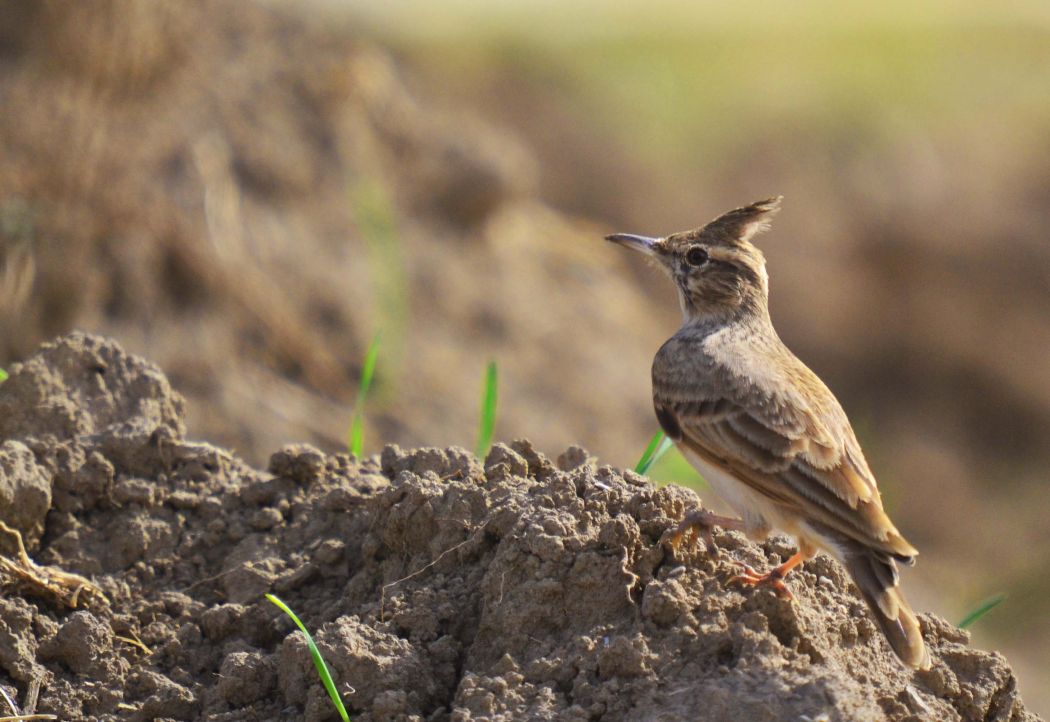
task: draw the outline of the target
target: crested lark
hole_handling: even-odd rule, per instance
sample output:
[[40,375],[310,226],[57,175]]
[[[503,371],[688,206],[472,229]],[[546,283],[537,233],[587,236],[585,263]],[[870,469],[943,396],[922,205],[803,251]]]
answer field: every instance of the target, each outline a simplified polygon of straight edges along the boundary
[[684,318],[683,326],[658,351],[652,367],[654,406],[661,427],[718,494],[742,517],[730,520],[699,509],[686,516],[672,537],[675,546],[692,527],[703,531],[710,544],[710,525],[742,530],[754,540],[764,540],[774,528],[795,537],[799,552],[764,576],[749,568],[735,580],[749,584],[770,583],[782,594],[790,594],[782,580],[788,571],[823,549],[846,567],[896,654],[912,668],[930,667],[917,619],[900,590],[895,561],[911,562],[918,552],[901,535],[883,509],[878,487],[844,411],[827,386],[783,345],[772,325],[768,310],[768,280],[764,256],[750,241],[779,209],[780,198],[773,198],[728,212],[701,228],[657,239],[620,233],[606,238],[647,254],[675,281]]

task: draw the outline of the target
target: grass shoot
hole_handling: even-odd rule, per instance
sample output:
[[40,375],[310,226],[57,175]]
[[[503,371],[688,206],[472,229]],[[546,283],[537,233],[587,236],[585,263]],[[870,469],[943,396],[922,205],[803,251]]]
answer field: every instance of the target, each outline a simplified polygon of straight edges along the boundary
[[671,441],[662,430],[656,433],[652,438],[635,468],[636,473],[645,475],[653,464],[661,458],[668,450],[671,446]]
[[311,635],[296,614],[280,599],[274,595],[267,593],[265,597],[292,619],[299,629],[305,635],[310,653],[322,683],[340,716],[344,722],[349,722],[349,716],[336,689],[327,665],[324,660]]
[[[375,298],[375,325],[385,331],[384,357],[385,379],[397,377],[402,362],[410,315],[410,283],[398,226],[397,211],[389,190],[377,177],[365,177],[352,182],[349,189],[349,199],[355,221],[365,247],[365,259]],[[377,393],[383,393],[383,389],[377,389]]]
[[489,362],[487,366],[482,397],[479,429],[476,448],[476,456],[483,459],[492,443],[496,418],[496,410],[498,398],[498,371],[497,364],[494,360]]
[[967,629],[1003,602],[1008,596],[1004,593],[998,593],[982,601],[959,622],[958,626],[963,629]]
[[381,339],[381,332],[377,332],[367,351],[362,369],[357,396],[350,428],[348,448],[357,458],[361,458],[363,452],[364,424],[364,404],[372,383]]

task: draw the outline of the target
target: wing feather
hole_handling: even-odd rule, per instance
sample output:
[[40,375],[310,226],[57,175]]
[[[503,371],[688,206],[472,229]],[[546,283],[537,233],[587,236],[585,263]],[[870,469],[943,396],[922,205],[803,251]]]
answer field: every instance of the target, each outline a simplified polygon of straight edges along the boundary
[[665,399],[654,386],[654,400],[659,412],[671,416],[681,431],[681,443],[702,458],[731,472],[732,476],[769,499],[804,518],[816,521],[862,543],[898,556],[912,556],[916,552],[901,536],[883,510],[876,484],[843,413],[839,410],[839,443],[833,443],[836,435],[819,417],[800,405],[777,404],[772,415],[753,405],[747,406],[718,395],[686,401]]

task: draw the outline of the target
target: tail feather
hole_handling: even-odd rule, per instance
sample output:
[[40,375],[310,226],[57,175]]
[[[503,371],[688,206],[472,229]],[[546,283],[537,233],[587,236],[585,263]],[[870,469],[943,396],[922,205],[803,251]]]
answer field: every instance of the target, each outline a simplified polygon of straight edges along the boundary
[[909,666],[918,669],[930,669],[931,661],[922,638],[918,620],[900,590],[897,570],[894,561],[883,553],[858,546],[846,552],[844,562],[854,582],[863,596],[891,647],[900,659]]

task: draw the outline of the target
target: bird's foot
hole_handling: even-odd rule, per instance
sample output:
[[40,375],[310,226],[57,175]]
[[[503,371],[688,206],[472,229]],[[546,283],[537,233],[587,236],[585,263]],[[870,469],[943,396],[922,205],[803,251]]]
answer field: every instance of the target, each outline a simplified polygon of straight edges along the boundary
[[747,565],[743,565],[743,572],[729,579],[729,583],[750,586],[768,585],[772,587],[779,597],[786,599],[793,599],[793,595],[783,580],[789,571],[806,559],[802,553],[798,552],[785,562],[764,574],[758,572]]
[[696,509],[687,513],[675,528],[665,533],[662,540],[668,544],[675,554],[687,537],[697,537],[703,538],[708,555],[715,559],[719,558],[719,550],[713,539],[713,527],[718,526],[726,529],[743,530],[743,524],[741,520],[718,515],[704,509]]

